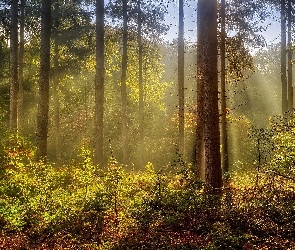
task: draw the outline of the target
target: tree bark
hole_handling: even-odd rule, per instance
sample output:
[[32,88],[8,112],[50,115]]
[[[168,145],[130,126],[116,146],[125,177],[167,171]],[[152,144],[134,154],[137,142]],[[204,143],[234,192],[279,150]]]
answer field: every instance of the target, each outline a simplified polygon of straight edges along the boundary
[[143,88],[143,56],[142,39],[142,35],[141,6],[140,7],[141,1],[139,0],[137,1],[138,7],[138,31],[137,29],[138,35],[137,39],[138,41],[138,46],[139,66],[139,76],[138,74],[139,80],[139,123],[140,143],[139,141],[140,147],[140,167],[144,166],[145,159],[144,138],[144,100],[143,95],[144,97]]
[[103,123],[104,101],[104,87],[105,67],[104,44],[104,0],[96,0],[96,64],[95,87],[95,101],[94,138],[95,145],[94,158],[94,163],[100,165],[98,166],[103,167],[104,162],[103,145]]
[[59,83],[60,79],[59,72],[59,56],[58,45],[58,41],[57,37],[55,37],[54,44],[54,54],[53,65],[54,69],[53,76],[53,91],[54,111],[54,127],[55,147],[55,159],[57,164],[60,165],[61,163],[61,149],[60,128],[60,111],[59,90]]
[[218,78],[217,61],[218,57],[217,44],[217,0],[198,0],[198,46],[197,50],[198,68],[198,83],[202,86],[202,90],[204,95],[203,114],[204,143],[205,157],[205,180],[208,187],[208,192],[215,193],[219,193],[222,186],[222,174],[221,167],[220,144],[219,121],[218,98]]
[[19,77],[18,96],[18,112],[17,110],[18,116],[18,130],[22,130],[24,123],[24,117],[23,112],[24,114],[23,105],[23,87],[24,81],[23,83],[24,65],[24,47],[25,41],[24,34],[25,22],[24,18],[25,12],[25,0],[21,0],[20,3],[20,29],[19,56]]
[[291,112],[293,111],[293,75],[292,52],[292,9],[291,0],[288,0],[288,84],[287,82],[288,88],[288,111]]
[[127,164],[128,158],[128,146],[127,142],[128,138],[127,119],[127,89],[126,85],[127,65],[127,48],[128,34],[127,13],[127,0],[122,0],[123,2],[123,38],[122,42],[123,44],[122,65],[121,86],[122,109],[122,146],[123,160],[123,164]]
[[11,13],[10,36],[10,107],[9,126],[9,130],[12,131],[16,132],[17,128],[17,108],[18,102],[17,104],[18,94],[18,0],[12,0],[11,3]]
[[59,83],[60,79],[59,62],[59,10],[59,4],[58,0],[56,0],[54,5],[55,7],[54,34],[53,38],[54,40],[54,48],[53,69],[53,75],[52,79],[53,85],[53,91],[54,113],[54,124],[53,128],[54,130],[55,152],[55,160],[58,166],[59,165],[61,164],[61,149],[60,128],[60,116]]
[[179,140],[178,144],[179,152],[182,156],[184,153],[184,140],[185,142],[184,135],[184,83],[184,15],[183,4],[183,0],[179,0],[179,23],[178,44],[178,83],[179,111],[179,125],[178,123],[179,129],[178,127],[179,133]]
[[282,94],[282,114],[284,115],[288,110],[287,88],[286,66],[286,15],[285,0],[281,0],[281,74]]
[[[196,176],[201,180],[205,181],[205,162],[204,139],[204,82],[202,79],[202,67],[198,66],[197,70],[197,74],[198,78],[197,79],[197,113],[196,124],[197,122],[196,131]],[[201,28],[200,25],[202,25],[201,14],[201,6],[202,2],[198,1],[197,14],[197,20],[198,32]],[[202,53],[198,53],[197,56],[197,63],[200,64],[203,59]],[[201,44],[203,38],[198,34],[197,40],[197,44]],[[199,45],[197,50],[201,49]]]
[[225,25],[225,0],[221,0],[221,40],[220,49],[221,71],[221,143],[222,147],[221,154],[223,173],[227,174],[229,170],[228,155],[227,129],[226,112],[226,59],[225,40],[226,36]]
[[48,126],[49,98],[49,88],[50,66],[50,47],[51,25],[51,0],[42,0],[41,19],[41,34],[40,57],[39,80],[38,110],[37,113],[37,132],[36,136],[37,142],[37,150],[36,155],[37,159],[41,159],[46,160],[47,154],[47,148]]

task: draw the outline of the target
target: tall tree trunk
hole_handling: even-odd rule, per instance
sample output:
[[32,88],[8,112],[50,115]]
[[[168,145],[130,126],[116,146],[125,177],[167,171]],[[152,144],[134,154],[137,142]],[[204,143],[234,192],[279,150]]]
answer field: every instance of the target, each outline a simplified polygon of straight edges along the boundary
[[221,0],[221,40],[220,49],[221,71],[221,142],[222,148],[221,155],[223,171],[224,173],[228,173],[229,169],[228,162],[228,152],[227,131],[226,110],[226,60],[225,40],[226,36],[225,25],[225,0]]
[[128,138],[127,121],[127,89],[126,85],[127,67],[127,49],[128,33],[127,12],[127,0],[122,0],[123,4],[123,39],[122,43],[123,43],[122,65],[121,86],[122,109],[122,146],[123,160],[123,164],[127,164],[128,158],[128,146],[127,142]]
[[281,73],[282,93],[282,110],[283,116],[288,109],[287,90],[287,86],[286,69],[286,15],[285,0],[281,0]]
[[21,0],[20,3],[20,34],[19,53],[19,78],[18,97],[18,112],[17,110],[18,116],[18,130],[22,130],[24,123],[24,118],[23,111],[24,113],[23,106],[23,82],[24,62],[24,46],[25,42],[24,33],[25,22],[24,18],[25,10],[25,0]]
[[57,165],[61,165],[61,149],[60,128],[60,113],[59,92],[59,83],[60,79],[59,64],[59,2],[60,1],[56,0],[54,5],[55,7],[55,14],[54,27],[55,31],[54,38],[54,48],[53,69],[53,76],[52,80],[53,84],[53,91],[54,113],[54,127],[53,125],[54,130],[55,150],[55,158]]
[[9,130],[14,131],[18,130],[17,129],[17,110],[18,88],[18,0],[12,0],[11,3],[11,13],[10,36],[10,109],[9,126]]
[[[197,71],[197,113],[196,124],[197,122],[196,131],[196,172],[197,178],[201,179],[201,180],[205,181],[205,162],[204,139],[204,81],[202,78],[202,67],[198,66]],[[201,14],[201,7],[202,3],[198,0],[197,15],[197,20],[198,32],[201,28],[200,25],[202,25]],[[200,64],[203,59],[203,55],[199,52],[197,55],[197,63]],[[203,38],[198,33],[197,41],[197,45],[201,44]],[[200,49],[198,45],[198,50]]]
[[178,86],[179,108],[179,139],[179,143],[178,141],[179,148],[179,152],[182,156],[184,153],[184,15],[183,4],[183,0],[179,0],[179,23],[178,44]]
[[203,105],[204,97],[203,95],[204,91],[204,87],[198,80],[197,93],[197,115],[196,124],[197,122],[196,131],[196,141],[195,145],[196,149],[196,174],[197,178],[203,181],[205,181],[205,160],[204,139],[204,103]]
[[217,44],[217,0],[198,0],[198,45],[197,49],[198,69],[198,82],[203,88],[204,100],[203,109],[204,139],[205,161],[205,180],[211,193],[219,193],[222,186],[222,175],[221,166],[220,145],[219,121],[218,98],[218,78],[217,61],[218,57]]
[[141,0],[137,0],[138,16],[138,22],[137,26],[138,30],[137,29],[138,35],[137,39],[138,41],[138,46],[139,66],[139,76],[138,74],[139,80],[139,123],[140,143],[140,166],[143,167],[144,165],[145,159],[145,155],[144,150],[145,152],[144,145],[144,100],[143,95],[144,97],[143,88],[143,58],[142,37],[142,33],[141,8],[140,3],[141,5]]
[[36,155],[37,159],[45,159],[47,156],[47,147],[48,125],[49,99],[49,88],[50,66],[50,47],[51,25],[51,0],[42,0],[41,19],[41,33],[40,56],[39,81],[38,109],[37,114],[37,131],[36,138],[37,150]]
[[293,108],[293,79],[292,58],[292,16],[292,9],[291,0],[288,0],[288,84],[287,82],[288,88],[288,111],[292,112]]
[[53,65],[54,69],[53,76],[53,91],[54,111],[54,127],[55,147],[55,159],[57,164],[60,165],[61,163],[61,149],[60,128],[60,111],[59,90],[59,83],[60,79],[59,70],[59,58],[58,43],[58,39],[59,38],[55,37],[54,44],[54,54]]
[[104,79],[105,71],[104,40],[104,0],[96,0],[96,65],[95,88],[95,111],[94,138],[95,144],[94,159],[94,163],[100,165],[100,167],[103,167],[104,160],[103,147],[103,124],[104,102]]

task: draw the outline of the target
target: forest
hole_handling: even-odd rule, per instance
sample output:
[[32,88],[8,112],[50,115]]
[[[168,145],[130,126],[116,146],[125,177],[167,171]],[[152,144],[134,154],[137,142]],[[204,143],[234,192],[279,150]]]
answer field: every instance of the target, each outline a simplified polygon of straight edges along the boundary
[[295,249],[295,119],[293,95],[293,54],[295,1],[289,0],[94,0],[0,0],[0,249],[22,250],[37,249],[115,250],[124,249],[208,250],[219,249]]

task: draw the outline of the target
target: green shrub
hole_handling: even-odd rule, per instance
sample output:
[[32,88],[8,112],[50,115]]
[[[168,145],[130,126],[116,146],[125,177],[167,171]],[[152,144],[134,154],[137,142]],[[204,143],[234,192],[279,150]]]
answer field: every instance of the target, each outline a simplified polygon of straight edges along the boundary
[[[22,137],[14,136],[6,149],[6,155],[5,160],[2,166],[3,174],[1,179],[0,200],[0,213],[3,223],[2,227],[6,230],[28,230],[32,233],[39,234],[43,232],[55,232],[63,229],[76,230],[76,226],[73,225],[82,223],[81,218],[84,218],[87,223],[86,216],[90,217],[95,215],[102,221],[98,223],[102,229],[103,219],[101,215],[103,208],[101,194],[103,187],[101,179],[95,173],[96,169],[91,163],[88,157],[84,158],[84,162],[77,166],[65,166],[58,168],[48,163],[34,161],[33,156],[33,149],[24,149],[25,141]],[[82,148],[83,157],[88,152]]]

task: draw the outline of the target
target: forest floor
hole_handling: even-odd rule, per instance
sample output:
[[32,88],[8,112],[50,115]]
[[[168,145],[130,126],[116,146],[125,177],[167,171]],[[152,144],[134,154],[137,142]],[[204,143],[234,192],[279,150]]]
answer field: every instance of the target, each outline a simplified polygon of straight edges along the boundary
[[295,249],[295,179],[291,172],[278,172],[274,169],[270,171],[268,166],[260,166],[258,171],[255,167],[230,173],[230,184],[222,190],[222,195],[209,195],[205,190],[205,184],[197,179],[191,165],[182,164],[158,170],[150,163],[141,171],[127,172],[115,159],[111,159],[107,168],[102,170],[93,165],[90,157],[91,153],[86,149],[82,149],[81,160],[66,166],[56,167],[53,163],[35,162],[30,150],[17,140],[12,140],[15,142],[2,159],[0,185],[0,249],[22,250],[20,249],[70,249],[83,250],[156,249],[204,249]]
[[[92,208],[78,212],[75,216],[65,219],[61,218],[60,224],[54,224],[41,228],[39,224],[27,224],[21,229],[7,230],[4,226],[0,238],[0,249],[119,249],[226,249],[295,249],[295,188],[292,183],[278,176],[272,176],[260,175],[260,184],[248,186],[241,186],[237,187],[233,185],[225,190],[223,196],[216,201],[216,197],[206,195],[196,186],[189,182],[183,183],[170,179],[163,187],[161,197],[155,196],[148,200],[145,204],[135,205],[128,207],[123,204],[124,197],[119,195],[116,207],[112,206],[103,211]],[[137,184],[141,185],[142,190],[138,189],[136,193],[148,189],[148,183],[143,183],[141,178]],[[3,225],[8,223],[2,221]]]

